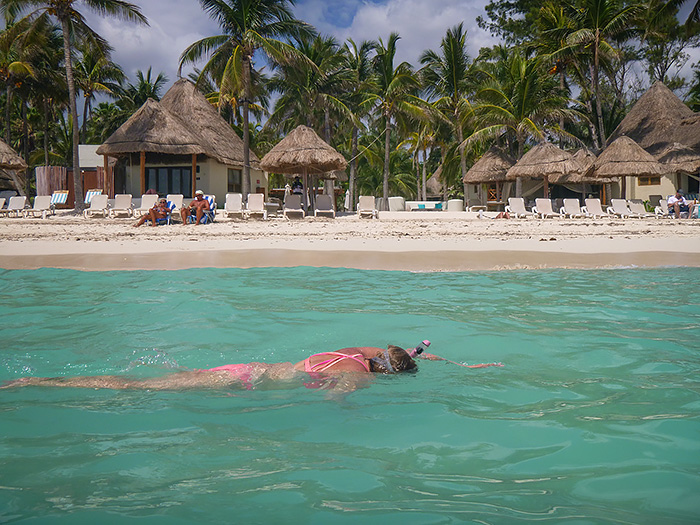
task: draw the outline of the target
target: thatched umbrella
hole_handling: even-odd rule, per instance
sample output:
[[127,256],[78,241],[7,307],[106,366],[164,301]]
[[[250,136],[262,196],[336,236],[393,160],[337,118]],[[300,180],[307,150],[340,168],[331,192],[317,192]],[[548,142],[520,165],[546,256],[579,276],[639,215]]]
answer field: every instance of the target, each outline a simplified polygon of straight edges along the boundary
[[306,194],[309,174],[321,174],[343,169],[348,165],[345,158],[316,134],[311,128],[301,125],[296,128],[269,151],[260,162],[262,169],[269,172],[292,174],[302,174],[304,187],[304,205],[307,206]]
[[468,170],[463,179],[463,183],[468,184],[473,184],[497,182],[505,182],[507,171],[515,164],[514,160],[499,148],[492,147]]
[[507,180],[514,180],[519,177],[526,179],[544,179],[544,194],[546,198],[549,193],[548,188],[549,178],[564,175],[569,175],[581,172],[581,166],[573,158],[571,154],[550,143],[544,142],[534,147],[530,150],[513,166],[507,171]]
[[657,81],[649,90],[642,95],[608,139],[609,144],[623,136],[630,137],[642,148],[653,154],[657,154],[675,141],[685,143],[683,140],[678,140],[679,123],[695,114],[676,95],[661,82]]
[[661,152],[656,158],[660,163],[667,166],[671,172],[681,172],[693,174],[700,170],[700,153],[685,145],[678,143],[673,143]]
[[554,184],[584,184],[588,183],[597,184],[603,184],[613,182],[614,179],[608,178],[595,177],[591,172],[591,168],[597,156],[587,148],[581,148],[572,154],[572,159],[578,163],[580,167],[580,171],[568,174],[556,175],[549,178],[550,182]]
[[23,159],[7,144],[4,141],[0,140],[0,169],[7,171],[12,181],[20,195],[25,195],[21,184],[15,172],[18,170],[23,170],[27,168],[27,165]]

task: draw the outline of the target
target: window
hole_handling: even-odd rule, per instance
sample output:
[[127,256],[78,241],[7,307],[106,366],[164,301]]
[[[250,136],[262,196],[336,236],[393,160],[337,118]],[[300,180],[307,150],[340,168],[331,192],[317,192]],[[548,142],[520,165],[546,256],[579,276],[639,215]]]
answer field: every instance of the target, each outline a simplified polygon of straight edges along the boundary
[[228,193],[242,193],[242,172],[241,170],[229,168],[228,171]]
[[175,194],[192,195],[192,188],[191,167],[146,167],[146,189],[154,188],[160,195],[171,194]]
[[661,184],[660,176],[642,176],[638,178],[638,186],[653,186]]

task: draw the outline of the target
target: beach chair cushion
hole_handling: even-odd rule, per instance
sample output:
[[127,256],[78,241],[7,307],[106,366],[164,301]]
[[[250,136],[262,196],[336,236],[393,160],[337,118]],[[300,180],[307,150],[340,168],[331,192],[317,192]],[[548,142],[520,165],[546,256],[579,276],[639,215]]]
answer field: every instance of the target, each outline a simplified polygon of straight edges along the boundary
[[107,217],[108,211],[108,195],[96,194],[91,199],[89,208],[85,209],[83,212],[85,218],[89,217],[96,214],[100,214],[104,217]]
[[115,217],[119,213],[123,213],[130,217],[133,215],[132,200],[132,194],[117,194],[115,197],[114,205],[109,211],[110,217]]
[[259,216],[263,218],[263,219],[267,219],[267,212],[264,203],[264,195],[260,193],[252,193],[248,195],[246,215],[248,217],[255,216]]
[[51,205],[55,207],[57,205],[63,205],[67,203],[68,195],[69,194],[68,190],[55,190],[51,196]]
[[101,189],[91,189],[86,192],[85,199],[85,204],[89,205],[94,197],[102,194],[103,190]]

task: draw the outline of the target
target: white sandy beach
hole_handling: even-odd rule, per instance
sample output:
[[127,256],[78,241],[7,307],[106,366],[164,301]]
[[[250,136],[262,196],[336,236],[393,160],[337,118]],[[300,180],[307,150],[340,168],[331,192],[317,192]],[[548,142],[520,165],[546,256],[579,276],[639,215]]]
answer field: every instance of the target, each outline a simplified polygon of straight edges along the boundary
[[214,225],[184,226],[178,223],[168,226],[133,228],[134,218],[84,218],[63,210],[49,218],[0,219],[0,267],[7,269],[53,267],[89,270],[181,269],[195,267],[275,267],[305,266],[422,271],[446,271],[533,268],[587,268],[633,266],[700,266],[700,220],[646,219],[511,219],[507,220],[479,219],[476,214],[441,212],[383,212],[378,220],[360,219],[354,214],[341,215],[335,219],[288,220],[276,218],[267,221],[223,219],[220,213]]

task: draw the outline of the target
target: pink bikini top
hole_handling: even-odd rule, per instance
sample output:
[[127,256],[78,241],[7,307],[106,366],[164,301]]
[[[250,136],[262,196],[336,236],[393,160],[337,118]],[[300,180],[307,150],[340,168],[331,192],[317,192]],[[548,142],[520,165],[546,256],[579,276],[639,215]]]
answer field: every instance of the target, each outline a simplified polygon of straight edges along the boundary
[[[345,359],[352,359],[361,364],[367,372],[371,372],[364,358],[363,354],[359,353],[351,355],[338,352],[324,352],[322,353],[315,354],[307,358],[304,362],[304,368],[305,372],[323,372],[329,369],[329,368]],[[329,359],[317,363],[312,366],[310,362],[310,359],[317,356],[334,356]]]

